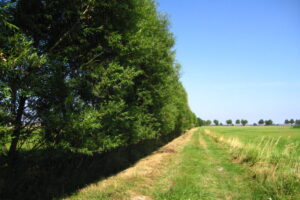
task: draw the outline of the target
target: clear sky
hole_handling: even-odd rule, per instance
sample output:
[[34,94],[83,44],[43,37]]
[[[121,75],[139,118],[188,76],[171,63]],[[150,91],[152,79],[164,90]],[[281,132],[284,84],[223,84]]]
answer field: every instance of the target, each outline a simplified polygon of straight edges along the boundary
[[159,11],[168,14],[171,24],[170,29],[176,39],[176,59],[182,66],[182,75],[181,79],[188,93],[190,106],[194,113],[199,117],[205,119],[217,119],[223,122],[227,119],[245,118],[252,123],[261,119],[271,119],[276,123],[281,123],[287,118],[300,119],[300,0],[157,0]]

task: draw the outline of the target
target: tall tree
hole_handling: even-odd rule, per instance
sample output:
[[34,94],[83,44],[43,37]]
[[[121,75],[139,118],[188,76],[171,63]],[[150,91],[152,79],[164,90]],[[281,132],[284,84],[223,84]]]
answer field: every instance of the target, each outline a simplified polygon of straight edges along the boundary
[[269,120],[265,120],[265,125],[268,126],[273,125],[273,122],[270,118]]
[[214,121],[213,119],[213,123],[217,126],[219,125],[219,121],[215,119]]
[[237,119],[235,123],[237,125],[239,125],[241,123],[239,119]]
[[247,120],[243,119],[242,118],[241,123],[244,127],[248,122]]
[[260,125],[262,125],[266,122],[262,119],[260,119],[258,123]]
[[[169,24],[166,17],[157,12],[155,3],[151,0],[100,1],[43,0],[28,1],[23,0],[4,2],[11,5],[0,10],[7,13],[7,22],[1,17],[1,71],[1,119],[7,119],[6,127],[13,122],[13,130],[10,134],[11,140],[10,152],[15,152],[20,138],[27,139],[33,132],[31,128],[39,127],[39,135],[46,144],[77,150],[82,148],[92,151],[105,151],[119,146],[133,144],[147,139],[156,138],[164,134],[177,133],[196,125],[197,119],[188,106],[187,95],[179,79],[180,66],[175,62],[173,49],[174,39],[168,28]],[[18,31],[6,31],[9,24],[13,27],[19,27]]]
[[232,120],[230,119],[228,120],[226,120],[227,125],[232,125]]
[[206,123],[207,126],[210,126],[211,124],[211,120],[207,120]]
[[197,118],[197,122],[198,126],[204,126],[205,124],[204,120],[200,119],[202,118]]
[[30,137],[36,127],[35,124],[39,122],[35,108],[38,98],[37,94],[45,89],[41,85],[41,80],[44,75],[46,58],[43,56],[38,55],[38,51],[32,47],[32,43],[24,34],[20,33],[19,28],[18,28],[7,21],[8,15],[5,10],[1,9],[0,34],[0,50],[1,54],[0,71],[0,112],[1,124],[4,126],[13,128],[6,131],[2,137],[9,138],[6,142],[10,141],[10,145],[8,153],[10,160],[13,159],[19,145],[19,141],[21,138],[26,138]]

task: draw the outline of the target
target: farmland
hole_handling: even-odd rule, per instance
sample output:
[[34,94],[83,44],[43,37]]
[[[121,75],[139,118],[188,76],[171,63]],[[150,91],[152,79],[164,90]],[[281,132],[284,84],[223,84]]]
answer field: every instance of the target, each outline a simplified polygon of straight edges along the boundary
[[270,126],[272,127],[216,127],[205,129],[204,134],[208,135],[214,139],[219,144],[225,145],[230,153],[232,161],[238,164],[243,164],[251,173],[253,178],[258,182],[265,192],[269,194],[270,198],[275,199],[299,199],[299,187],[300,161],[299,156],[300,132],[298,128]]
[[239,147],[235,145],[241,145],[241,149],[247,148],[251,148],[255,151],[260,152],[260,154],[266,158],[271,159],[279,159],[283,160],[297,162],[299,161],[300,145],[300,129],[296,128],[279,126],[265,126],[261,127],[211,127],[206,131],[212,133],[216,140],[221,140],[226,143],[232,148]]

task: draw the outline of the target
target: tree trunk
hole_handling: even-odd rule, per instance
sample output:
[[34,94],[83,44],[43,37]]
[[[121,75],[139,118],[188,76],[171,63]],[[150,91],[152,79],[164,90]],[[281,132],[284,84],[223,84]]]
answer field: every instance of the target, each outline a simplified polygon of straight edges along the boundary
[[14,130],[12,134],[13,138],[11,142],[10,148],[8,154],[8,158],[9,164],[13,164],[15,158],[17,147],[19,140],[22,127],[22,118],[24,111],[26,99],[25,97],[20,97],[20,99],[17,112],[15,118],[15,120],[13,124],[14,128]]

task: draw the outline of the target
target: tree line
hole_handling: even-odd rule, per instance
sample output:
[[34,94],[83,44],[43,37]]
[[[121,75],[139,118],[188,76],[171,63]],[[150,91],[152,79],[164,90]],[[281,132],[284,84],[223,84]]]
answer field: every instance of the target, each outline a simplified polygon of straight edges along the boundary
[[11,158],[25,145],[31,149],[40,148],[61,148],[85,152],[101,152],[155,138],[176,132],[180,133],[194,126],[199,122],[188,106],[187,95],[179,79],[180,73],[180,65],[175,62],[174,41],[173,35],[169,31],[169,23],[166,17],[157,11],[155,2],[151,0],[126,0],[122,1],[110,0],[99,1],[91,0],[86,1],[78,0],[37,0],[33,1],[21,0],[13,1],[7,0],[0,3],[0,133],[1,152]]
[[291,119],[290,120],[286,119],[284,122],[284,124],[289,125],[300,125],[300,119],[295,119],[297,120]]
[[[209,120],[203,120],[199,118],[198,119],[198,125],[201,126],[208,126],[212,124],[216,126],[223,125],[219,120],[215,119],[213,121]],[[254,126],[261,125],[265,125],[267,126],[274,125],[273,120],[269,119],[270,120],[265,120],[261,119],[256,123],[251,124]],[[286,119],[284,122],[284,124],[289,125],[300,125],[300,120],[289,119],[291,120]],[[242,119],[238,119],[235,121],[235,125],[240,125],[244,126],[248,124],[248,120]],[[229,119],[225,121],[227,126],[228,125],[230,126],[234,125],[233,120]]]

